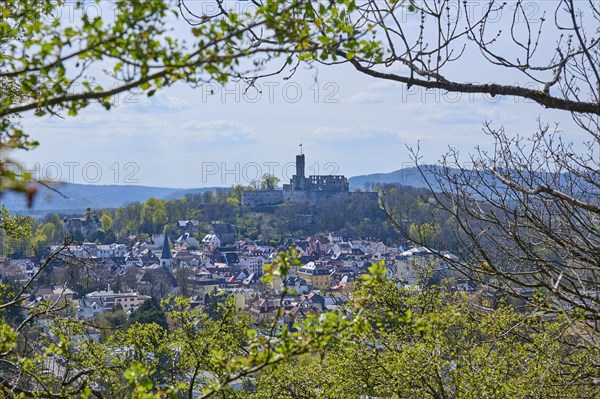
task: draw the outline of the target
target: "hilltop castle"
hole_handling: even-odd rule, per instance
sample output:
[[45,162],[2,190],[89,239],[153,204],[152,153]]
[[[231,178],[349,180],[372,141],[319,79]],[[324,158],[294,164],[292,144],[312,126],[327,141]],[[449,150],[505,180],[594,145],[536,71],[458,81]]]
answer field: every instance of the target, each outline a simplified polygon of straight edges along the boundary
[[342,175],[317,175],[305,176],[305,154],[296,155],[296,174],[291,177],[290,184],[283,184],[283,194],[285,202],[310,202],[314,203],[332,196],[339,193],[349,192],[349,185],[346,177]]
[[283,191],[304,191],[308,192],[315,191],[340,192],[348,192],[349,190],[348,182],[345,176],[341,175],[313,175],[306,178],[305,175],[305,156],[302,154],[296,156],[296,174],[292,176],[290,183],[283,186]]
[[246,206],[253,207],[278,204],[287,202],[317,204],[322,201],[330,198],[335,195],[344,194],[350,196],[355,194],[360,195],[369,194],[377,198],[375,193],[350,193],[348,181],[346,177],[342,175],[317,175],[305,176],[305,154],[296,155],[296,173],[290,180],[290,184],[283,184],[283,190],[270,190],[244,191],[242,195],[242,204]]

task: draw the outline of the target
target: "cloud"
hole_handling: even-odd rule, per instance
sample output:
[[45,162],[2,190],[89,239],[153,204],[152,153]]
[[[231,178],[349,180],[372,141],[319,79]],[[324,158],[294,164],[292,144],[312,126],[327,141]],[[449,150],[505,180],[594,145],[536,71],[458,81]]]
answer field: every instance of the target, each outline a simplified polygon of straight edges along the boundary
[[398,82],[386,80],[378,80],[368,84],[365,91],[359,92],[344,100],[345,103],[370,104],[379,104],[388,102],[392,99],[403,98],[407,98],[406,90],[407,90],[405,85]]
[[466,125],[479,128],[487,120],[501,120],[504,122],[514,122],[518,114],[518,110],[509,110],[510,106],[501,106],[496,103],[496,98],[491,100],[478,97],[469,97],[469,94],[459,93],[464,98],[446,97],[440,93],[436,93],[432,91],[431,96],[421,101],[417,99],[402,103],[394,107],[394,111],[401,112],[406,115],[411,115],[411,119],[416,122],[422,122],[439,125]]
[[367,89],[370,91],[397,91],[405,89],[406,85],[402,83],[394,81],[388,80],[377,80],[367,85]]
[[178,111],[189,109],[191,107],[191,103],[183,99],[172,96],[164,92],[160,91],[153,96],[149,97],[144,93],[132,93],[124,95],[120,100],[124,103],[138,104],[134,111],[141,112],[164,112],[177,110]]
[[347,103],[368,104],[375,104],[384,103],[385,97],[379,94],[375,93],[364,92],[360,92],[343,101]]
[[237,142],[251,140],[255,139],[256,135],[256,130],[252,127],[246,126],[234,121],[228,120],[206,120],[200,121],[196,120],[192,120],[182,124],[176,129],[177,135],[193,141],[210,142],[220,140],[232,140]]
[[353,126],[344,128],[338,127],[332,127],[322,126],[313,130],[313,135],[325,140],[358,140],[378,138],[392,138],[397,139],[404,138],[408,135],[405,132],[393,129],[359,126]]

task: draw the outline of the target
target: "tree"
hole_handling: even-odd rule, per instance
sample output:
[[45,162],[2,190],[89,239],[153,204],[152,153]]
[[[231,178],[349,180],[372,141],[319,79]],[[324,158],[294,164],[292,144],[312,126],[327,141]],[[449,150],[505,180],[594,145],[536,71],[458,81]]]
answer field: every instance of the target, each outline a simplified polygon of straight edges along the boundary
[[35,222],[31,217],[15,216],[10,215],[4,204],[0,206],[0,256],[13,255],[17,257],[21,257],[25,255],[26,249],[26,240],[32,236],[33,229]]
[[65,226],[62,218],[58,213],[53,213],[46,216],[40,221],[46,223],[50,223],[54,226],[55,232],[53,237],[55,242],[61,241],[65,239]]
[[128,289],[132,291],[136,290],[137,286],[137,267],[135,266],[131,266],[126,269],[123,275],[122,279],[123,283],[125,283]]
[[97,316],[96,320],[96,324],[100,330],[103,340],[107,340],[110,336],[114,334],[117,329],[124,327],[127,323],[127,315],[120,304],[119,304],[109,311],[101,313]]
[[[353,321],[332,314],[321,318],[311,317],[302,328],[303,332],[283,332],[281,336],[265,336],[249,329],[249,317],[237,312],[233,298],[229,297],[219,306],[220,318],[215,321],[199,309],[190,309],[189,299],[176,298],[171,302],[169,312],[174,326],[167,330],[165,316],[158,301],[152,299],[145,302],[131,317],[131,324],[127,330],[117,329],[104,342],[98,342],[88,335],[91,323],[71,318],[55,317],[57,309],[45,303],[31,310],[27,320],[14,329],[0,319],[0,360],[0,394],[8,397],[19,395],[26,397],[70,397],[85,396],[94,398],[129,397],[164,398],[166,394],[193,396],[198,391],[202,392],[200,397],[207,398],[216,394],[233,395],[231,383],[255,376],[267,367],[311,350],[326,346],[331,337],[352,326]],[[297,253],[281,254],[270,268],[271,273],[285,276],[291,264],[297,264]],[[44,331],[35,330],[30,322],[33,317],[47,317]],[[0,314],[20,301],[20,289],[14,299],[0,304]],[[123,321],[117,310],[109,324],[118,325]],[[19,340],[19,334],[25,334],[27,338]]]
[[191,294],[190,288],[190,281],[193,276],[193,270],[186,266],[179,266],[175,271],[175,276],[179,290],[181,295],[187,297]]
[[274,175],[266,174],[262,176],[262,180],[260,184],[260,189],[263,190],[273,190],[277,189],[280,179]]
[[230,295],[229,295],[224,291],[215,289],[211,292],[206,294],[204,300],[203,312],[204,312],[213,320],[219,320],[224,312],[226,311],[226,302]]
[[235,207],[239,207],[241,205],[242,201],[243,191],[247,190],[247,187],[244,186],[239,184],[235,184],[237,185],[232,185],[229,196],[227,200],[227,202],[235,206]]
[[467,169],[460,166],[456,153],[451,152],[444,160],[444,166],[437,168],[422,167],[430,173],[428,178],[439,207],[456,221],[451,226],[458,243],[458,248],[461,258],[453,262],[454,268],[494,289],[522,299],[531,305],[534,292],[542,293],[549,299],[546,304],[536,303],[535,306],[553,310],[568,308],[584,314],[587,321],[600,330],[599,306],[600,272],[598,261],[600,238],[600,209],[597,197],[600,187],[597,177],[600,165],[588,154],[576,155],[570,145],[563,144],[557,133],[545,125],[531,140],[530,149],[526,151],[522,139],[511,139],[501,130],[488,129],[496,144],[496,151],[492,153],[479,152],[471,158],[476,169]]
[[[314,21],[315,12],[311,3],[303,1],[266,1],[247,12],[227,11],[219,0],[215,4],[216,14],[203,8],[195,14],[188,2],[172,2],[164,0],[117,0],[94,15],[87,12],[88,2],[68,3],[64,1],[42,0],[38,2],[8,0],[3,2],[0,10],[3,16],[0,29],[0,82],[3,88],[0,98],[0,171],[1,191],[9,189],[26,192],[31,202],[36,189],[28,184],[32,176],[6,155],[10,150],[34,148],[38,143],[29,139],[18,123],[20,117],[31,110],[37,115],[61,116],[65,113],[72,117],[95,101],[108,110],[113,106],[114,96],[134,89],[151,96],[160,89],[181,81],[195,86],[208,82],[225,83],[229,78],[253,80],[261,75],[270,75],[299,63],[287,55],[306,51],[311,37],[336,41],[336,33],[308,29],[306,21]],[[186,19],[186,39],[174,36],[172,20]],[[347,26],[343,15],[320,16],[339,27]],[[60,17],[67,5],[69,15],[76,15],[75,21]],[[255,67],[248,70],[241,59],[250,60]],[[275,64],[274,71],[266,70],[270,64]],[[289,35],[296,38],[291,42],[286,39]]]
[[81,230],[78,229],[73,232],[73,241],[77,243],[82,243],[85,241],[85,237],[81,231]]
[[[2,323],[0,388],[5,396],[73,397],[83,393],[97,397],[173,393],[182,383],[190,398],[200,383],[198,373],[208,369],[213,377],[203,388],[205,397],[226,389],[229,384],[303,355],[320,368],[306,368],[309,378],[294,382],[292,373],[286,387],[280,384],[281,378],[271,378],[272,385],[263,385],[268,396],[351,396],[509,397],[529,395],[522,388],[535,389],[534,396],[549,396],[561,392],[570,397],[598,396],[597,339],[598,180],[599,50],[597,24],[589,24],[600,16],[594,2],[581,14],[572,0],[557,1],[552,23],[556,24],[556,41],[546,34],[547,18],[532,21],[523,2],[516,2],[510,13],[506,4],[490,0],[475,14],[467,1],[343,1],[331,3],[264,1],[250,17],[219,8],[215,15],[194,14],[190,0],[178,2],[177,14],[189,21],[195,40],[189,48],[167,36],[166,15],[171,9],[162,1],[117,1],[115,22],[83,17],[80,25],[65,26],[47,17],[62,2],[43,1],[35,5],[13,0],[3,4],[0,28],[1,131],[0,150],[33,147],[15,119],[26,111],[75,114],[95,99],[110,108],[109,96],[138,86],[149,95],[179,79],[194,84],[240,76],[238,58],[255,56],[256,66],[269,59],[293,71],[301,61],[329,63],[347,62],[362,73],[414,87],[527,98],[552,109],[570,112],[581,129],[588,134],[588,147],[582,155],[541,124],[528,149],[491,124],[485,126],[497,145],[498,153],[475,155],[475,171],[463,169],[451,154],[437,174],[441,180],[432,188],[437,201],[431,205],[451,213],[465,250],[456,267],[494,287],[521,296],[524,287],[536,291],[528,300],[535,312],[525,314],[429,292],[408,296],[382,281],[383,272],[375,268],[346,315],[328,312],[319,317],[311,317],[293,333],[284,327],[278,336],[264,336],[250,330],[245,342],[229,330],[234,323],[213,323],[194,312],[173,313],[182,328],[171,334],[153,323],[133,327],[129,334],[120,336],[112,346],[85,341],[75,349],[72,337],[86,331],[81,324],[62,319],[52,327],[56,341],[29,340],[19,348],[15,343],[27,322],[14,329]],[[474,66],[477,61],[460,55],[478,53],[494,80],[506,70],[533,81],[535,88],[494,82],[472,83],[453,75],[463,61]],[[17,189],[33,195],[26,172],[1,167],[3,189]],[[66,360],[63,376],[41,375],[44,347]],[[269,273],[285,277],[295,257],[281,253]],[[92,69],[109,72],[106,78],[119,80],[114,90],[85,77]],[[125,228],[136,230],[143,219],[141,209]],[[566,301],[576,310],[556,312],[556,300]],[[205,324],[214,327],[210,340],[199,341]],[[225,203],[228,195],[220,191],[207,202]],[[132,354],[107,358],[122,347],[132,348]],[[404,23],[405,12],[419,28],[409,31]],[[509,18],[508,24],[494,23],[498,15]],[[506,37],[513,48],[496,47]],[[552,48],[540,55],[543,43],[552,43]],[[0,305],[2,310],[15,305],[16,299]],[[68,92],[80,82],[83,93]],[[40,307],[33,314],[41,316],[47,311]],[[400,69],[383,68],[399,63]],[[81,379],[68,378],[75,371]],[[79,67],[69,61],[78,57]],[[5,157],[1,166],[12,164]]]
[[104,212],[100,218],[100,220],[101,228],[106,232],[112,231],[113,226],[114,222],[110,215]]
[[[387,280],[384,263],[371,266],[352,296],[353,300],[341,311],[308,316],[291,331],[284,325],[279,332],[275,323],[266,335],[249,328],[248,316],[237,314],[232,296],[218,305],[219,319],[214,319],[199,309],[190,309],[189,299],[177,298],[169,304],[173,327],[167,331],[158,324],[164,313],[156,300],[149,300],[132,315],[132,324],[127,331],[120,329],[100,343],[84,336],[89,323],[54,318],[47,323],[50,335],[41,334],[34,340],[27,340],[27,350],[2,351],[0,391],[7,396],[22,392],[29,397],[75,396],[84,391],[93,398],[144,395],[159,398],[166,392],[189,396],[202,388],[203,399],[219,393],[226,397],[245,397],[252,398],[341,397],[358,398],[367,396],[390,397],[517,397],[531,394],[544,397],[560,392],[569,397],[595,397],[598,393],[596,360],[600,354],[596,346],[580,345],[581,337],[568,327],[571,322],[566,316],[551,317],[519,313],[509,306],[489,307],[487,300],[453,295],[438,288],[427,290],[401,288]],[[299,265],[298,254],[293,251],[279,254],[273,264],[266,267],[266,281],[275,276],[285,277],[292,266]],[[256,378],[253,389],[233,393],[230,383],[249,378]],[[11,328],[3,325],[2,345],[12,345],[16,338]],[[48,373],[40,373],[40,367],[47,367],[53,362],[63,365]],[[571,341],[563,344],[555,338],[559,334]],[[119,325],[122,315],[108,324]],[[38,309],[37,316],[48,310]]]
[[[441,226],[447,231],[454,231],[461,258],[452,265],[467,277],[532,303],[532,293],[538,292],[547,296],[549,309],[568,308],[583,312],[587,321],[600,329],[599,316],[600,268],[598,264],[600,205],[598,201],[600,165],[597,154],[600,138],[600,34],[597,28],[600,11],[593,1],[578,2],[567,0],[545,3],[533,16],[525,2],[508,3],[494,0],[482,3],[445,0],[408,1],[381,2],[371,1],[354,2],[347,16],[356,31],[343,38],[339,47],[323,56],[318,51],[312,52],[312,60],[348,62],[359,72],[376,78],[400,83],[410,90],[417,88],[454,93],[480,93],[490,98],[505,96],[527,99],[559,114],[568,112],[579,129],[578,143],[569,142],[555,124],[539,119],[536,131],[515,137],[499,124],[484,122],[484,131],[491,140],[494,150],[489,153],[479,148],[468,160],[470,168],[454,149],[445,155],[439,168],[423,165],[418,147],[411,152],[435,198],[429,205],[433,219],[417,222]],[[372,51],[363,52],[348,48],[354,37],[372,31]],[[403,223],[396,219],[397,227],[417,243],[432,246],[430,241]],[[471,82],[460,72],[475,66],[484,82]],[[451,224],[439,221],[441,211]],[[418,29],[408,29],[410,21],[417,23]],[[395,63],[403,67],[397,70],[390,69]],[[325,29],[335,27],[325,22]]]
[[88,207],[85,211],[84,216],[86,220],[86,221],[90,221],[95,218],[95,213],[92,209]]
[[[17,326],[24,321],[25,315],[22,309],[18,307],[9,307],[2,313],[0,315],[2,317],[2,321],[8,324],[13,328]],[[15,282],[5,278],[0,283],[0,303],[4,303],[8,302],[16,296],[20,287]]]
[[158,300],[153,298],[147,300],[135,310],[132,314],[129,321],[133,324],[134,323],[147,324],[154,323],[166,330],[168,329],[168,326],[165,314]]
[[[527,2],[508,3],[493,0],[482,3],[457,0],[386,1],[343,1],[335,6],[310,8],[298,23],[310,32],[299,37],[296,30],[287,30],[288,25],[272,26],[278,36],[305,49],[298,59],[325,64],[346,62],[363,74],[405,85],[407,90],[418,88],[454,93],[479,93],[490,98],[508,96],[526,99],[551,110],[569,112],[584,137],[579,146],[569,143],[548,123],[540,122],[537,130],[529,139],[514,139],[499,126],[486,123],[484,129],[494,142],[495,153],[478,152],[470,160],[474,173],[463,168],[456,151],[446,155],[442,168],[428,172],[432,190],[443,192],[435,197],[440,207],[450,213],[465,256],[456,267],[473,277],[516,295],[540,289],[560,302],[585,311],[590,322],[598,323],[598,253],[600,209],[597,198],[599,190],[597,149],[600,138],[600,32],[596,29],[600,11],[593,1],[578,2],[566,0],[547,3],[533,15]],[[474,66],[481,72],[484,82],[471,82],[468,75],[461,72]],[[415,162],[420,166],[420,154],[414,151]],[[432,244],[428,240],[418,239],[421,244]]]
[[24,236],[31,236],[32,232],[32,224],[34,221],[31,217],[17,216],[11,216],[8,211],[5,205],[3,203],[0,207],[0,230],[6,235],[14,238],[18,238]]
[[149,198],[144,204],[141,211],[141,221],[142,219],[141,227],[143,231],[149,234],[158,233],[162,233],[165,225],[168,221],[164,201],[154,198]]
[[414,242],[424,243],[428,246],[432,246],[435,233],[435,227],[430,224],[424,223],[426,224],[419,225],[412,223],[409,227],[408,235],[410,239]]
[[[372,0],[335,2],[328,7],[307,2],[288,2],[293,8],[288,16],[290,22],[277,21],[269,25],[280,43],[287,42],[299,53],[299,59],[311,62],[330,63],[348,63],[359,72],[376,78],[398,82],[404,85],[462,93],[479,93],[491,96],[511,96],[529,99],[547,108],[575,112],[597,128],[587,115],[600,115],[598,81],[600,77],[598,62],[600,41],[596,23],[600,12],[592,0],[587,0],[582,4],[569,0],[561,0],[551,3],[548,10],[542,9],[532,13],[528,3],[520,1],[514,4],[493,0],[482,3],[459,0],[395,0],[382,3]],[[480,55],[481,66],[489,72],[487,82],[473,83],[458,75],[462,67],[473,65],[476,54]],[[535,86],[514,84],[511,74],[504,84],[494,81],[502,71],[513,72]],[[182,4],[196,19],[204,16],[193,14],[193,2],[183,0]],[[287,6],[287,2],[275,1],[268,5],[274,8]],[[221,8],[214,13],[218,17],[230,15],[228,10]],[[400,73],[389,69],[393,64],[402,66]],[[553,43],[552,47],[544,47],[544,43]],[[292,29],[290,23],[298,24]]]
[[[598,347],[583,345],[572,351],[571,344],[560,344],[555,337],[561,330],[578,342],[580,338],[572,331],[564,331],[571,322],[562,316],[552,319],[520,313],[510,306],[501,305],[493,311],[485,301],[479,303],[466,296],[455,296],[438,288],[427,290],[401,288],[385,279],[385,269],[381,263],[370,268],[371,272],[353,293],[354,302],[347,309],[363,309],[366,323],[343,332],[331,340],[326,350],[291,359],[262,373],[256,382],[257,392],[252,399],[315,397],[323,398],[406,397],[432,398],[485,397],[503,398],[535,396],[544,397],[555,395],[559,390],[564,396],[581,398],[597,395],[600,391],[592,376],[596,374],[594,357],[598,355]],[[572,377],[569,383],[563,378],[567,375]]]

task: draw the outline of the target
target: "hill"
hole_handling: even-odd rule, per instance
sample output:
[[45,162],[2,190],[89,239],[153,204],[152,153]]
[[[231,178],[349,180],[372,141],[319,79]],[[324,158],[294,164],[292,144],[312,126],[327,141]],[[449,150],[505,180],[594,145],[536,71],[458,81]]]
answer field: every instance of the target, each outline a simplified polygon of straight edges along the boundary
[[217,189],[213,187],[189,189],[169,188],[134,185],[104,185],[82,184],[65,183],[52,188],[41,186],[39,191],[34,200],[33,207],[28,210],[25,197],[18,193],[4,193],[0,198],[0,202],[6,205],[7,209],[14,212],[33,214],[43,214],[51,211],[67,213],[81,212],[89,207],[94,209],[115,208],[133,202],[142,202],[152,197],[162,199],[177,199],[191,193],[200,193]]
[[[428,188],[427,184],[423,176],[416,167],[410,167],[408,168],[404,168],[388,173],[378,173],[351,177],[348,179],[351,192],[352,191],[358,189],[364,189],[366,184],[384,184],[386,183],[399,184],[421,188]],[[434,179],[429,179],[431,176],[430,172],[425,171],[425,175],[430,181],[434,181]]]

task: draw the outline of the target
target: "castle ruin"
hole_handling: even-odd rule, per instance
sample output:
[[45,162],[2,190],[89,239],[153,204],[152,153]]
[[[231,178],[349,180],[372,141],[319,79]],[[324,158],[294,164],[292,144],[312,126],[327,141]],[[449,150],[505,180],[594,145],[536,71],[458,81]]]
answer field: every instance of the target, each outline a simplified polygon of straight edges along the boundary
[[375,193],[350,193],[348,179],[342,175],[315,175],[305,176],[305,154],[296,155],[296,173],[290,180],[289,184],[284,184],[282,190],[267,190],[245,191],[242,194],[242,205],[252,207],[281,204],[282,203],[298,203],[317,204],[336,195],[344,195],[350,196],[354,194],[371,194],[375,200],[377,198]]

